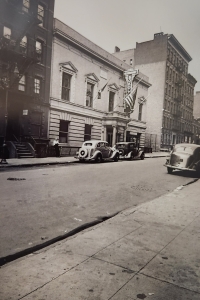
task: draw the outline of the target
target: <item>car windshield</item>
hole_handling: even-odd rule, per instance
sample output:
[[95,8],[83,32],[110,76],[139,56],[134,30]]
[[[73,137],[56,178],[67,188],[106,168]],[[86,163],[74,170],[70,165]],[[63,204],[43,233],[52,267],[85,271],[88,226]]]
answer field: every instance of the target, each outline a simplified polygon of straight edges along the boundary
[[84,143],[84,146],[92,146],[92,143],[91,142],[88,142]]
[[177,146],[176,148],[175,146],[174,152],[183,152],[189,154],[193,154],[193,149],[190,147],[181,146]]
[[128,146],[125,144],[117,144],[116,146],[117,150],[119,148],[124,148],[124,149]]

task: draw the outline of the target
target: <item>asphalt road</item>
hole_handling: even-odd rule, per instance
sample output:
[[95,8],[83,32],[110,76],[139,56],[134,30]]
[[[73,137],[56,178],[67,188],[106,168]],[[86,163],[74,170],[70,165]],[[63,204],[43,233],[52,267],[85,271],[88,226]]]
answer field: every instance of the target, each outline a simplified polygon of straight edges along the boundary
[[79,163],[69,164],[65,166],[35,168],[29,169],[12,170],[0,173],[0,191],[1,207],[0,230],[1,241],[0,246],[0,257],[6,256],[34,246],[50,240],[54,238],[68,233],[72,230],[86,223],[94,221],[101,217],[108,217],[127,208],[135,206],[169,192],[181,185],[187,184],[193,180],[194,174],[185,174],[179,171],[174,172],[172,175],[167,174],[167,170],[163,166],[165,158],[152,158],[143,160],[133,161],[106,162],[101,164],[88,163]]

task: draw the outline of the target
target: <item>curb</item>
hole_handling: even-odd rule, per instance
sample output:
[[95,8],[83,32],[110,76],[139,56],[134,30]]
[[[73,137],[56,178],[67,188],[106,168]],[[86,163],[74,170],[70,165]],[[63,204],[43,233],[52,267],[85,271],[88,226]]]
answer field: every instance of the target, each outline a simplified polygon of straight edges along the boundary
[[[1,165],[0,163],[0,169],[3,168],[1,169],[5,168],[4,169],[8,168],[23,167],[21,168],[26,167],[38,166],[53,165],[63,165],[73,163],[77,163],[78,161],[76,160],[72,160],[74,161],[57,162],[59,161],[55,162],[43,162],[33,163],[17,164],[13,164],[15,165],[11,164],[11,166],[8,161],[8,164],[3,164]],[[144,157],[147,159],[148,158],[154,158],[167,157],[170,155],[166,155],[160,156],[155,155],[151,156],[149,155]]]
[[77,161],[69,161],[65,162],[50,162],[42,163],[22,164],[9,165],[9,163],[5,165],[0,165],[0,169],[6,167],[4,168],[21,167],[27,167],[38,166],[53,165],[68,164],[76,162]]

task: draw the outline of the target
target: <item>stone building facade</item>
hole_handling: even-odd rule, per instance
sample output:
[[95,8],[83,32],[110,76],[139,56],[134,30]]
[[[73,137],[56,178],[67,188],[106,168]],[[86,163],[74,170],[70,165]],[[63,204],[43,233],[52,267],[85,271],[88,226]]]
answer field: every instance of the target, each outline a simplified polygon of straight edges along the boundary
[[[144,136],[146,128],[146,103],[143,103],[143,111],[140,106],[140,116],[138,120],[139,105],[138,100],[141,97],[147,97],[149,85],[148,78],[139,73],[133,83],[133,86],[139,82],[134,112],[124,112],[124,100],[126,84],[124,77],[124,71],[130,69],[130,66],[118,59],[89,40],[65,24],[54,18],[53,42],[52,73],[49,124],[49,137],[51,141],[55,138],[59,138],[60,145],[64,147],[80,147],[84,140],[93,139],[100,139],[108,141],[112,146],[118,141],[129,140],[134,136],[140,136],[142,145],[144,142]],[[141,77],[145,77],[140,82]]]
[[191,57],[175,37],[173,34],[163,34],[162,32],[154,35],[154,39],[143,43],[136,43],[136,48],[134,49],[114,53],[115,56],[132,65],[148,76],[152,85],[147,103],[147,133],[156,136],[156,151],[160,148],[170,149],[173,144],[185,141],[186,142],[191,142],[193,133],[192,134],[193,111],[195,79],[192,75],[188,73],[188,67],[189,63],[192,59]]

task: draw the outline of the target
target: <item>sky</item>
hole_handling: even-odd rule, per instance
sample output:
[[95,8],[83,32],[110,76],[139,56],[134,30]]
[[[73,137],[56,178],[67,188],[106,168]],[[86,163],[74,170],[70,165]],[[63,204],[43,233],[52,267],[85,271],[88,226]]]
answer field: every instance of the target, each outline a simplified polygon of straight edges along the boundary
[[113,53],[116,45],[122,50],[132,49],[136,47],[136,43],[148,41],[154,39],[154,34],[162,31],[165,34],[173,34],[193,59],[189,64],[188,72],[197,80],[195,91],[200,91],[200,0],[109,0],[55,0],[55,4],[54,17],[60,20],[108,52]]

